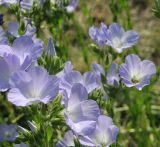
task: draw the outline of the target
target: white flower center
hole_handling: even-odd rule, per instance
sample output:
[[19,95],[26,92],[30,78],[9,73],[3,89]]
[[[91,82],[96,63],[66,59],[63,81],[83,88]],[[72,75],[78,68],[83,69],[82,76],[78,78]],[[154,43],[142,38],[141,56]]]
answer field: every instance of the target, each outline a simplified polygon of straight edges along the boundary
[[114,49],[115,48],[121,48],[122,46],[122,42],[120,38],[116,37],[114,37],[112,41]]

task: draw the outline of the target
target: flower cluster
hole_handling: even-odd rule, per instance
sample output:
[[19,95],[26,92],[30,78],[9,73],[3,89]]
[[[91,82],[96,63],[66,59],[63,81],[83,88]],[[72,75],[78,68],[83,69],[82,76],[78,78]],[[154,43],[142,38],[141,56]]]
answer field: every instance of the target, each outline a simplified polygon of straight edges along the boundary
[[[8,6],[13,5],[20,5],[20,6],[22,10],[26,10],[28,11],[32,9],[32,8],[35,4],[39,6],[39,7],[43,7],[43,6],[46,1],[47,0],[0,0],[0,5],[4,5]],[[70,0],[68,6],[65,7],[66,11],[69,13],[73,12],[76,8],[78,6],[79,0]],[[56,4],[61,2],[61,0],[55,1],[57,0],[51,0],[51,4]]]
[[112,24],[108,27],[103,23],[102,22],[100,28],[95,28],[97,27],[93,26],[89,29],[89,34],[92,39],[100,46],[104,46],[106,45],[110,46],[114,49],[119,53],[122,53],[124,49],[128,48],[132,46],[138,42],[139,38],[139,36],[137,32],[133,30],[130,30],[126,32],[124,30],[118,23],[114,23]]
[[[46,59],[48,57],[53,58],[58,56],[52,38],[49,38],[47,48],[42,40],[37,38],[36,33],[36,27],[34,27],[32,21],[25,21],[25,30],[23,34],[19,33],[20,27],[20,23],[14,22],[10,22],[8,26],[8,31],[6,31],[0,26],[0,92],[6,92],[7,100],[18,107],[28,107],[33,105],[42,103],[46,105],[55,100],[58,96],[61,97],[61,104],[63,107],[63,111],[61,111],[61,115],[66,123],[67,129],[63,139],[59,140],[56,145],[57,147],[76,146],[77,141],[81,146],[98,147],[108,147],[116,141],[119,130],[110,117],[106,115],[99,105],[99,103],[91,96],[97,89],[105,96],[103,78],[105,78],[105,86],[117,88],[123,84],[127,87],[135,87],[139,90],[143,90],[144,86],[149,85],[151,77],[156,74],[156,68],[153,62],[148,60],[141,60],[137,55],[133,54],[127,55],[125,58],[125,62],[120,65],[114,61],[108,66],[107,71],[102,65],[95,63],[92,64],[92,70],[85,72],[82,74],[74,69],[71,61],[64,62],[64,68],[60,71],[53,75],[48,72],[43,65],[39,63],[40,58]],[[129,48],[136,44],[139,39],[139,34],[133,30],[126,31],[117,23],[112,23],[109,27],[102,23],[99,29],[94,26],[89,29],[89,34],[92,40],[94,40],[100,47],[108,45],[119,53],[122,53],[124,49]],[[6,125],[0,124],[0,141],[8,141],[13,142],[18,138],[17,127],[16,125]],[[34,0],[15,0],[11,1],[5,0],[1,0],[0,4],[8,6],[15,4],[19,5],[21,9],[30,10],[34,4]],[[69,13],[74,11],[78,4],[79,0],[71,0],[69,5],[65,8]],[[29,120],[29,126],[32,131],[35,129],[33,124]],[[24,147],[28,145],[23,143],[15,145],[15,147],[22,146]],[[0,25],[3,24],[3,15],[0,15]],[[42,1],[36,1],[41,7],[45,3]],[[46,118],[49,119],[49,113]],[[13,37],[13,41],[9,39]]]

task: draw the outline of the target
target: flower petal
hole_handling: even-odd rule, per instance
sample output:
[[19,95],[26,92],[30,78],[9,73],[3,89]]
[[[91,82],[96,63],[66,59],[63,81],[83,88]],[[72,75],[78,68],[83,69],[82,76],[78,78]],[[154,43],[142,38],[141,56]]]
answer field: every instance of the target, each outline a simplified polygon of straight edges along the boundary
[[122,36],[123,48],[128,48],[134,45],[138,42],[139,38],[139,35],[136,31],[132,30],[128,30],[130,31],[125,32],[123,38]]

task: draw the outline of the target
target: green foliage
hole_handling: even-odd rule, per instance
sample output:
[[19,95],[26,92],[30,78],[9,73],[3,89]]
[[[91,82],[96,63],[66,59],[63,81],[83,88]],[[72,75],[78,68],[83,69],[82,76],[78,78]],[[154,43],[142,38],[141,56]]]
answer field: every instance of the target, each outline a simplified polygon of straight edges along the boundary
[[155,0],[155,6],[153,10],[154,14],[157,18],[160,18],[160,0]]

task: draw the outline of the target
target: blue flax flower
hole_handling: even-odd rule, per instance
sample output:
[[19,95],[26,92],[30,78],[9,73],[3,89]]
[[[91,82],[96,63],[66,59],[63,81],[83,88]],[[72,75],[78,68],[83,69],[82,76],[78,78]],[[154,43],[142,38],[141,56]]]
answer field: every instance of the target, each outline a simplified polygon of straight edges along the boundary
[[93,41],[94,40],[96,43],[96,44],[102,47],[103,46],[105,46],[108,38],[107,34],[108,30],[107,26],[103,23],[101,23],[100,28],[95,28],[97,27],[93,26],[89,29],[89,35]]
[[127,31],[125,32],[123,28],[118,23],[114,23],[110,25],[108,31],[108,40],[107,44],[117,51],[118,53],[122,53],[124,49],[129,48],[136,44],[137,43],[139,39],[139,35],[136,31],[132,30]]
[[117,135],[119,130],[118,129],[113,123],[112,119],[109,117],[102,115],[101,114],[98,118],[98,119],[94,132],[91,132],[89,135],[80,137],[80,143],[83,145],[93,147],[108,147],[113,143],[116,141]]
[[111,24],[107,29],[107,26],[103,23],[101,23],[101,25],[99,29],[95,27],[94,26],[89,29],[89,34],[92,39],[100,46],[104,46],[106,45],[110,46],[118,52],[118,53],[122,53],[123,50],[131,47],[137,43],[139,39],[139,35],[136,31],[132,30],[127,31],[125,32],[123,28],[117,23],[115,23]]
[[135,86],[138,90],[142,90],[142,88],[150,83],[150,79],[155,73],[156,75],[156,69],[155,65],[152,61],[146,60],[141,61],[141,60],[137,55],[131,54],[132,55],[128,55],[125,60],[125,63],[120,66],[120,77],[121,77],[123,82],[127,87],[131,87]]
[[73,85],[73,84],[77,83],[81,83],[87,90],[88,93],[92,92],[95,89],[99,87],[99,84],[97,80],[97,76],[93,73],[91,72],[87,72],[82,75],[81,74],[80,72],[76,71],[72,71],[68,72],[62,77],[60,87],[61,89],[66,91],[69,96],[70,94],[71,89]]
[[86,135],[91,132],[95,129],[96,122],[99,115],[100,115],[100,111],[98,106],[96,102],[92,100],[88,100],[88,94],[86,89],[82,84],[78,83],[76,84],[74,84],[71,90],[71,93],[69,97],[66,96],[65,105],[65,116],[66,122],[68,125],[76,134],[81,135]]
[[32,62],[37,60],[37,58],[41,56],[43,50],[42,46],[38,43],[34,43],[31,37],[27,36],[23,36],[18,38],[13,42],[12,47],[8,45],[0,45],[0,56],[3,57],[5,53],[10,54],[16,55],[19,59],[20,61],[20,65],[24,68],[26,68],[31,65]]
[[15,141],[17,135],[16,128],[17,130],[17,126],[16,125],[12,125],[0,124],[0,142],[4,141],[8,141],[12,142]]
[[27,71],[29,72],[22,71],[18,71],[12,75],[11,81],[15,87],[10,89],[7,96],[9,101],[15,105],[18,106],[25,106],[30,105],[34,103],[42,102],[42,103],[46,104],[50,101],[54,99],[57,95],[59,91],[59,81],[57,77],[52,75],[48,75],[47,71],[44,68],[40,67],[32,67],[32,68]]
[[78,5],[79,1],[80,0],[70,0],[70,2],[68,6],[66,8],[67,12],[70,13],[74,11]]
[[64,139],[63,139],[57,143],[56,147],[67,147],[69,146],[72,147],[70,146],[74,147],[75,146],[74,142],[74,138],[75,138],[72,131],[67,131],[64,136]]
[[100,84],[101,82],[101,74],[105,76],[107,80],[108,85],[115,86],[116,88],[119,84],[119,82],[120,78],[119,75],[117,71],[118,65],[116,63],[112,63],[110,66],[108,71],[106,75],[105,72],[104,68],[100,65],[95,63],[94,63],[92,64],[92,68],[94,72],[98,77],[98,80]]

